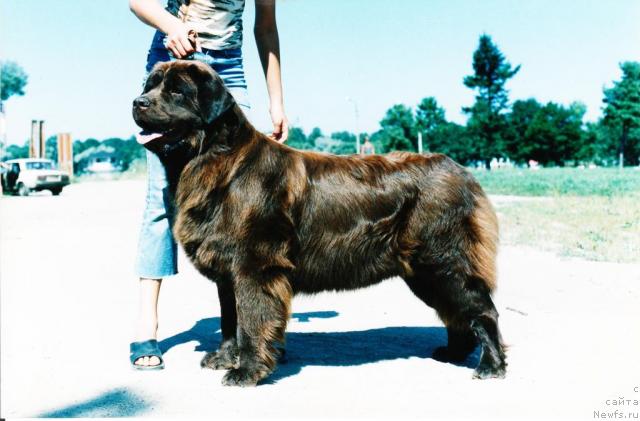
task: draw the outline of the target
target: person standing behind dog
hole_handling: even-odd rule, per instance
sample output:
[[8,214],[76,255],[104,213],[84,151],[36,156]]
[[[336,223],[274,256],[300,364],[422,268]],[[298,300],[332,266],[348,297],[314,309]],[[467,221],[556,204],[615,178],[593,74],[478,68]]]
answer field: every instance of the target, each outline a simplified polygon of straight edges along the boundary
[[[197,50],[208,56],[207,61],[220,76],[238,104],[246,113],[249,109],[248,97],[242,61],[242,16],[245,0],[169,0],[165,10],[157,0],[129,0],[130,10],[143,22],[157,29],[148,54],[146,69],[148,73],[157,62],[171,60],[170,53],[177,59],[187,58]],[[140,278],[139,287],[139,314],[137,324],[136,342],[132,342],[130,360],[135,369],[162,369],[164,364],[156,337],[158,321],[157,306],[162,278],[177,274],[177,247],[171,232],[171,210],[170,200],[167,196],[167,182],[163,166],[154,154],[147,152],[148,182],[147,198],[138,250],[137,271]],[[283,143],[288,138],[288,122],[284,111],[280,69],[279,39],[276,22],[275,0],[255,0],[255,38],[265,77],[270,100],[270,113],[273,124],[272,138]],[[194,31],[197,37],[195,45],[191,44]]]
[[375,154],[375,149],[374,145],[370,142],[369,136],[365,136],[365,140],[364,143],[361,148],[360,154],[364,156],[368,155],[372,155]]

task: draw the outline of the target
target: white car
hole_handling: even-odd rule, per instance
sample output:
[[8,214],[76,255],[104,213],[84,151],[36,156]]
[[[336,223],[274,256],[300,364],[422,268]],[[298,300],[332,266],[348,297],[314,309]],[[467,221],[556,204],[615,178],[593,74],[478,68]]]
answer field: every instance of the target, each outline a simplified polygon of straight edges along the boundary
[[69,176],[64,172],[56,169],[54,162],[48,159],[24,158],[26,159],[15,159],[4,162],[5,171],[2,175],[2,186],[6,192],[25,196],[29,195],[32,191],[50,190],[53,195],[59,195],[64,187],[70,183]]

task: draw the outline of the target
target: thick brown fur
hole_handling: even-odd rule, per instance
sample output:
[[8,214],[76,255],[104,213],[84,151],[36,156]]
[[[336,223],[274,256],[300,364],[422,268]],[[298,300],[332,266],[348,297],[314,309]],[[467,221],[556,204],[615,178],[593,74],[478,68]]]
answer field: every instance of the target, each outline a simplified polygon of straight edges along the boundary
[[349,290],[366,287],[399,275],[419,298],[436,310],[448,329],[449,344],[434,353],[439,360],[456,361],[465,359],[479,343],[483,351],[475,377],[504,377],[506,365],[497,322],[498,315],[490,295],[496,287],[497,220],[494,210],[477,182],[468,171],[444,155],[402,153],[368,156],[338,156],[297,150],[275,142],[253,128],[211,68],[200,63],[181,61],[156,65],[143,94],[134,103],[134,119],[144,130],[164,132],[164,137],[145,146],[157,153],[166,168],[175,199],[176,211],[174,234],[200,273],[217,283],[221,305],[223,343],[219,351],[205,355],[202,366],[229,369],[222,383],[229,385],[254,385],[275,370],[278,344],[282,344],[294,294]]

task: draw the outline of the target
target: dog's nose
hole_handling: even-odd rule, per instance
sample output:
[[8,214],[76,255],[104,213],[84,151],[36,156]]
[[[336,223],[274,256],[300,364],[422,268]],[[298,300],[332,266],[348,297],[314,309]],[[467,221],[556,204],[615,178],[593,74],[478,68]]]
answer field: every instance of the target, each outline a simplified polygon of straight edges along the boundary
[[133,105],[138,108],[146,108],[150,106],[150,104],[151,104],[149,99],[143,96],[139,96],[141,97],[137,97],[133,102]]

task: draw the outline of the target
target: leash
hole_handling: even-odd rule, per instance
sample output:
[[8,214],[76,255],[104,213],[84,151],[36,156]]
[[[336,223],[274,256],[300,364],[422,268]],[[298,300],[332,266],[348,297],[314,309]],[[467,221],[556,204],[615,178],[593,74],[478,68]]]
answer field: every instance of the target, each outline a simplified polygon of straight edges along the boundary
[[[187,56],[180,59],[183,60],[195,60],[200,61],[212,67],[216,59],[200,51],[195,51]],[[197,42],[197,38],[198,36],[195,30],[191,29],[188,33],[188,38],[195,49]],[[168,48],[167,50],[172,61],[178,60]],[[165,36],[164,44],[166,49],[167,40]]]
[[[187,36],[195,51],[189,55],[181,59],[186,60],[195,60],[200,61],[212,67],[214,63],[214,58],[200,51],[196,50],[198,43],[198,34],[194,29],[190,29]],[[189,1],[185,4],[181,5],[182,18],[181,19],[183,23],[187,22],[190,5]],[[172,61],[177,60],[177,59],[169,49],[167,49],[170,57]],[[166,35],[163,43],[166,47],[167,40]]]

